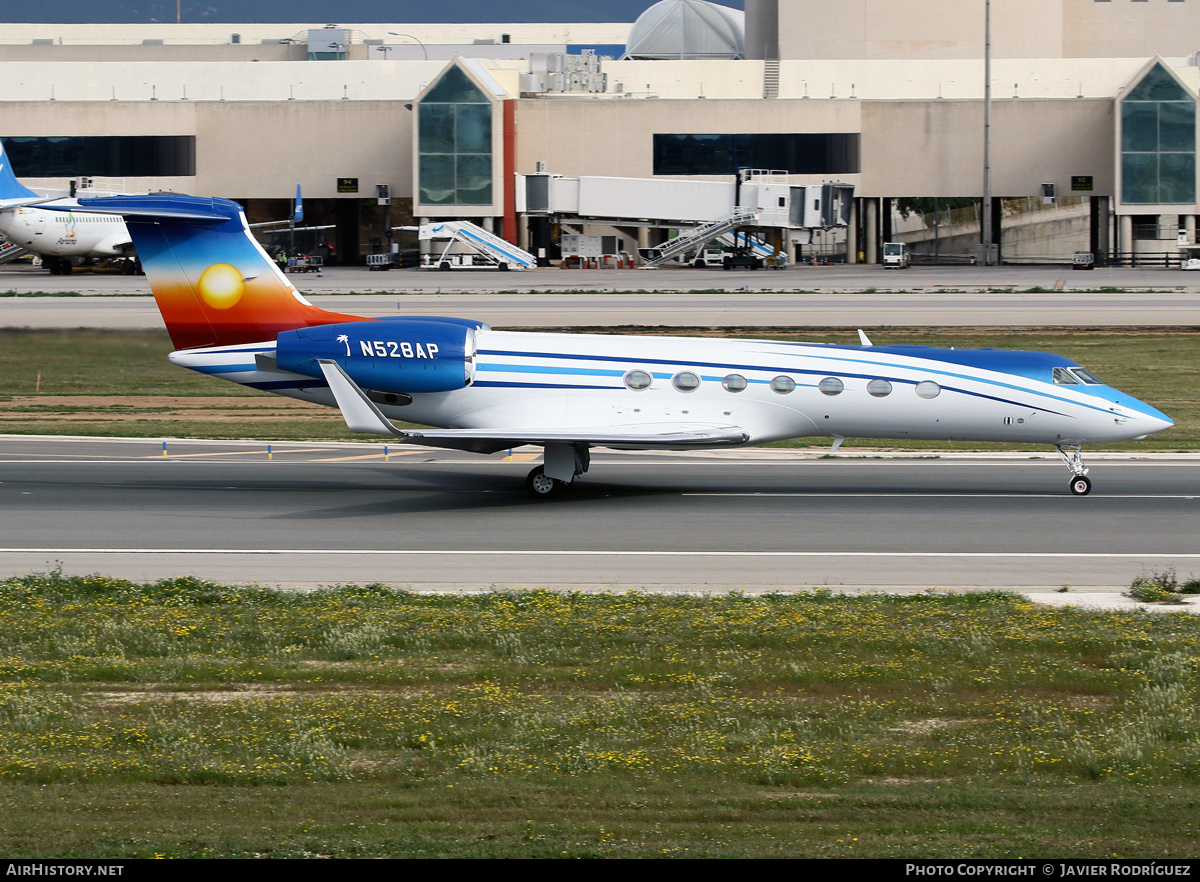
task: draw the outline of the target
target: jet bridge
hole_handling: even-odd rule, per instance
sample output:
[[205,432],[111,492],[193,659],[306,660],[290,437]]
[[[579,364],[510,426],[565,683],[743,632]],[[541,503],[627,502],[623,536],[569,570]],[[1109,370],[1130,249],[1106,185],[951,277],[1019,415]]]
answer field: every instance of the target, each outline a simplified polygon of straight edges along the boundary
[[560,223],[669,228],[681,230],[680,235],[667,243],[638,250],[649,269],[698,249],[719,236],[747,228],[797,231],[848,226],[854,186],[833,181],[814,185],[791,184],[787,172],[761,169],[743,169],[734,181],[704,181],[657,178],[625,178],[590,176],[570,178],[542,172],[532,175],[518,175],[518,213],[551,218]]

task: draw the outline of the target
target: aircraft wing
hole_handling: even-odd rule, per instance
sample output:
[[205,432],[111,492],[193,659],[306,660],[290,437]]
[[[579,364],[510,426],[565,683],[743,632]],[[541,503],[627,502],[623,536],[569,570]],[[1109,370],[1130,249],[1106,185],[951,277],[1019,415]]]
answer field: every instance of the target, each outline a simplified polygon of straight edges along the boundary
[[412,443],[426,446],[448,448],[480,453],[489,453],[526,444],[542,445],[553,442],[575,443],[629,450],[675,450],[692,448],[730,446],[746,442],[749,436],[744,429],[737,426],[648,423],[565,430],[527,430],[506,428],[459,430],[395,430],[397,435]]
[[[286,226],[291,222],[287,220],[281,220],[279,221],[271,221],[252,224],[248,224],[249,228],[256,229],[270,227],[280,227],[280,232],[292,229]],[[297,232],[310,231],[315,231],[335,228],[336,224],[324,224],[326,225],[306,226],[298,226],[293,229]]]
[[749,441],[749,434],[739,426],[714,424],[646,423],[591,428],[551,429],[532,429],[518,428],[401,430],[392,424],[335,361],[321,358],[318,362],[348,426],[352,431],[397,437],[416,444],[482,453],[488,453],[525,444],[543,444],[555,442],[576,443],[624,449],[679,449],[736,445]]

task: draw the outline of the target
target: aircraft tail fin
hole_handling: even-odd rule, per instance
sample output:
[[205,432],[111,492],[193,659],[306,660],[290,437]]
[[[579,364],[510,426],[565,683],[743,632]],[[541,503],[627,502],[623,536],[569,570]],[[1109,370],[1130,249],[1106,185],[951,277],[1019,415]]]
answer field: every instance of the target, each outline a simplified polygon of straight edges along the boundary
[[274,339],[280,331],[340,322],[363,320],[359,317],[325,311],[307,302],[250,233],[240,206],[230,200],[176,195],[156,195],[81,199],[80,204],[90,210],[123,215],[135,248],[176,349],[258,342]]
[[0,200],[39,199],[39,195],[18,181],[12,169],[6,151],[0,142]]

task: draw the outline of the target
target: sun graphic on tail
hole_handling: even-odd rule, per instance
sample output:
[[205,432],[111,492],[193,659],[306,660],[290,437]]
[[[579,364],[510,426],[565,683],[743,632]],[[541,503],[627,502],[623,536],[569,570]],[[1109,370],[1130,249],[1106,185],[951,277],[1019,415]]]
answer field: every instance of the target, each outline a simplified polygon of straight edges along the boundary
[[231,264],[219,263],[209,266],[201,275],[197,284],[198,291],[205,304],[215,309],[224,310],[235,306],[241,299],[245,291],[245,281],[241,272]]

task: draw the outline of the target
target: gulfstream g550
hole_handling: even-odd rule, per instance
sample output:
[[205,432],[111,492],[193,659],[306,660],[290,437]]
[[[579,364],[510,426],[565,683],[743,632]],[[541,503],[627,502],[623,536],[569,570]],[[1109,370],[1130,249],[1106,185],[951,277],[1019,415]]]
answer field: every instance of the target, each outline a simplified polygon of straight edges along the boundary
[[[175,347],[172,363],[275,394],[339,408],[351,429],[423,445],[489,453],[527,443],[545,448],[544,462],[526,480],[533,496],[550,496],[588,470],[590,448],[689,450],[739,447],[804,436],[855,437],[1042,443],[1056,446],[1071,470],[1070,492],[1084,496],[1092,488],[1080,452],[1083,445],[1141,438],[1174,425],[1168,417],[1132,396],[1111,388],[1071,359],[1048,353],[869,345],[849,346],[768,341],[508,332],[462,318],[425,317],[366,318],[323,311],[307,302],[251,237],[239,206],[229,200],[175,196],[147,196],[83,200],[91,209],[124,216]],[[394,419],[438,428],[411,430],[396,428]]]

